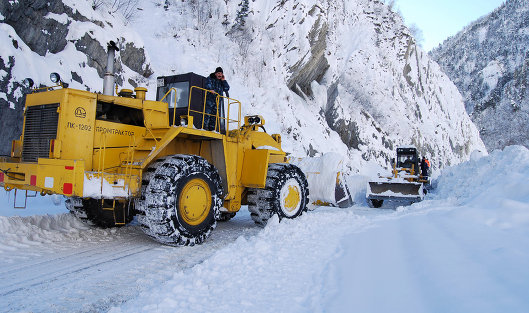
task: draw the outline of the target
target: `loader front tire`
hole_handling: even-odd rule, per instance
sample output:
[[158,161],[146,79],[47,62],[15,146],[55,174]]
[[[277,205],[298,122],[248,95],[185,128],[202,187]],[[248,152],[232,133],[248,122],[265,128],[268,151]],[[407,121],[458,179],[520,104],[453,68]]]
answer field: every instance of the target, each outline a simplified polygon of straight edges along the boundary
[[202,243],[216,226],[216,222],[220,217],[220,208],[223,200],[221,182],[217,169],[204,159],[193,155],[173,155],[156,162],[146,171],[152,173],[145,176],[149,179],[143,181],[144,186],[142,198],[137,201],[137,210],[143,214],[138,216],[138,221],[144,232],[156,240],[164,244],[178,246],[188,246]]
[[277,214],[280,219],[285,218],[292,219],[297,217],[307,210],[309,192],[306,178],[302,171],[296,166],[291,164],[275,163],[269,165],[265,188],[263,189],[252,188],[248,190],[248,208],[255,223],[261,226],[265,226],[272,215]]

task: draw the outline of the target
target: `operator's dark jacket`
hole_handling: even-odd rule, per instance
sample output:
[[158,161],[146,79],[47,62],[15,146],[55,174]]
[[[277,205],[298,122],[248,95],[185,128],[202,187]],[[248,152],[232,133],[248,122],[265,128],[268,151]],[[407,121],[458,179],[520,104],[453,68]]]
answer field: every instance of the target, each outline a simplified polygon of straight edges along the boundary
[[429,176],[428,175],[428,172],[429,166],[425,159],[421,160],[420,166],[421,170],[421,175],[425,177]]
[[[208,130],[213,130],[215,127],[215,117],[213,116],[217,114],[217,102],[216,104],[217,95],[208,91],[206,101],[206,107],[205,112],[212,115],[205,115],[204,128]],[[220,95],[224,95],[224,91],[228,91],[230,87],[226,80],[220,80],[216,78],[215,73],[211,73],[206,80],[205,89],[209,90],[213,90]],[[223,114],[223,98],[219,98],[219,114],[222,118]]]
[[[224,91],[229,91],[230,87],[226,80],[220,80],[216,78],[215,73],[211,73],[206,80],[205,89],[209,90],[213,90],[220,95],[224,95]],[[217,95],[210,93],[208,93],[206,104],[207,109],[212,109],[213,112],[216,112],[216,99]],[[222,97],[219,102],[222,102]]]

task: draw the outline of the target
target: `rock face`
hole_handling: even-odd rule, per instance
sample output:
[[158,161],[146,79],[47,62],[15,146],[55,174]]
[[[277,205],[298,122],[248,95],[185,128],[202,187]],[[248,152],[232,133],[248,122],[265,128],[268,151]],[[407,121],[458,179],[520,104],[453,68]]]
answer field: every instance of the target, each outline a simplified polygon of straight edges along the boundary
[[[282,131],[295,138],[307,138],[305,143],[295,144],[293,150],[303,149],[307,155],[329,151],[328,141],[322,141],[311,137],[314,132],[329,140],[336,134],[345,146],[351,159],[376,160],[382,164],[389,164],[395,153],[396,147],[402,145],[416,145],[420,152],[433,158],[438,168],[464,160],[474,149],[485,150],[476,128],[465,111],[462,98],[457,89],[434,61],[417,46],[414,39],[399,15],[392,11],[381,1],[321,1],[312,0],[297,4],[286,1],[277,1],[273,8],[249,4],[255,15],[248,29],[254,43],[262,42],[273,52],[271,57],[250,47],[250,54],[261,55],[268,66],[261,67],[257,72],[266,72],[264,76],[279,79],[276,71],[278,66],[282,66],[288,87],[302,98],[305,105],[296,106],[297,111],[293,114],[296,121]],[[315,113],[315,117],[311,121],[303,112],[304,108]],[[288,98],[284,100],[292,103],[293,99]],[[285,120],[285,116],[279,116],[279,120]],[[265,38],[274,38],[269,42]]]
[[47,18],[48,14],[65,15],[77,21],[89,21],[85,17],[77,13],[75,15],[70,7],[65,6],[61,1],[54,1],[38,0],[34,1],[28,0],[22,0],[20,1],[3,1],[0,5],[0,13],[5,17],[3,22],[11,26],[30,49],[41,56],[45,56],[48,53],[57,53],[61,51],[65,48],[67,43],[66,38],[71,22],[63,23],[57,20],[51,18]]
[[[325,54],[327,47],[326,37],[328,33],[328,27],[327,23],[322,21],[323,16],[319,11],[318,18],[312,27],[308,35],[308,39],[310,44],[310,52],[290,68],[291,76],[287,84],[289,88],[297,94],[303,97],[305,95],[312,97],[311,83],[314,81],[320,83],[329,67],[329,63],[325,56]],[[309,13],[309,15],[314,16],[316,10],[321,10],[314,6]]]
[[[125,72],[122,63],[129,69],[126,76],[131,76],[130,71],[136,73],[136,79],[126,79],[134,88],[139,80],[150,77],[153,73],[151,69],[143,47],[127,41],[117,29],[113,29],[111,25],[84,15],[70,3],[66,4],[61,0],[21,0],[17,1],[0,1],[0,26],[5,33],[1,39],[3,45],[8,44],[10,48],[0,53],[0,73],[7,73],[0,76],[0,120],[3,127],[0,131],[0,155],[10,154],[11,140],[20,137],[22,124],[23,92],[20,83],[24,78],[13,73],[30,76],[38,71],[37,75],[49,75],[51,71],[59,71],[64,81],[73,83],[73,87],[90,90],[95,88],[86,75],[87,69],[92,68],[96,70],[98,76],[102,79],[106,66],[106,40],[117,40],[121,47],[116,65],[116,83],[123,86]],[[48,72],[42,73],[49,66],[30,66],[27,61],[35,58],[31,55],[31,51],[41,56],[40,63],[54,63],[55,67]],[[44,79],[40,79],[37,84],[50,84]],[[76,55],[69,49],[73,49],[83,55]],[[54,58],[56,62],[47,62]]]
[[[0,73],[5,73],[5,76],[0,81],[0,90],[11,90],[12,92],[5,93],[5,98],[0,97],[0,155],[9,155],[11,148],[11,140],[16,139],[22,132],[22,127],[23,105],[15,105],[15,103],[23,102],[24,97],[17,98],[17,95],[20,95],[27,91],[20,83],[16,82],[12,84],[9,84],[12,78],[11,73],[16,59],[12,56],[5,60],[0,57]],[[8,138],[8,140],[4,140],[4,138]]]
[[490,14],[476,21],[432,51],[431,55],[441,66],[443,70],[454,82],[464,97],[466,109],[479,129],[481,137],[489,150],[505,148],[505,146],[517,144],[529,147],[529,101],[528,80],[529,53],[527,49],[529,42],[529,6],[527,0],[508,0],[500,7]]

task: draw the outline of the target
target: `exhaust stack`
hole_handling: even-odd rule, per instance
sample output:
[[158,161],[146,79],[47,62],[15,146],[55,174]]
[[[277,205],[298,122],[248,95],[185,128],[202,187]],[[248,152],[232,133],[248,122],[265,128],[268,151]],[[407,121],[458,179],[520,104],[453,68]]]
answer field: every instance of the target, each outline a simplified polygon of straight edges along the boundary
[[114,73],[114,66],[115,52],[119,50],[114,41],[110,41],[107,46],[108,51],[107,58],[106,72],[104,76],[103,94],[113,96],[114,94],[114,86],[115,82]]

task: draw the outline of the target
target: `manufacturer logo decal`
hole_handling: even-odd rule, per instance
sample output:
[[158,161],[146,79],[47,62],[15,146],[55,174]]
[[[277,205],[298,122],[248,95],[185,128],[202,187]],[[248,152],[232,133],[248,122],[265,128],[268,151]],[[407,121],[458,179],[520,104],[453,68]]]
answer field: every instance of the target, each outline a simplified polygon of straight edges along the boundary
[[77,107],[75,110],[75,113],[74,113],[76,117],[82,118],[86,118],[86,111],[85,109],[81,107]]

